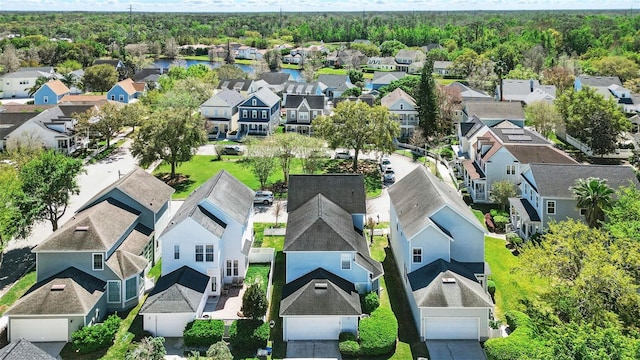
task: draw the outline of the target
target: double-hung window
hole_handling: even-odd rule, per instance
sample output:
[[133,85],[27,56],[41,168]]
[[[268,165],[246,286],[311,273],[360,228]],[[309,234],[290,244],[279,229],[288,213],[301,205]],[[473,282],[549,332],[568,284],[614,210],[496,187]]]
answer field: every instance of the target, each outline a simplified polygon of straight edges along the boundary
[[203,262],[204,260],[204,245],[195,245],[195,261],[198,262]]
[[205,248],[205,261],[208,262],[214,262],[214,245],[206,245]]
[[226,263],[226,276],[238,276],[238,260],[227,260]]
[[412,257],[413,263],[422,263],[422,248],[413,248],[412,251]]
[[95,271],[100,271],[104,269],[104,254],[100,253],[93,253],[92,258],[92,269]]
[[515,175],[516,173],[516,165],[506,165],[506,171],[507,175]]
[[547,201],[546,204],[547,210],[547,214],[555,214],[556,212],[556,201]]
[[350,270],[351,268],[351,255],[349,254],[341,254],[341,269],[344,270]]
[[180,258],[180,245],[176,245],[178,244],[174,245],[174,260],[179,260]]

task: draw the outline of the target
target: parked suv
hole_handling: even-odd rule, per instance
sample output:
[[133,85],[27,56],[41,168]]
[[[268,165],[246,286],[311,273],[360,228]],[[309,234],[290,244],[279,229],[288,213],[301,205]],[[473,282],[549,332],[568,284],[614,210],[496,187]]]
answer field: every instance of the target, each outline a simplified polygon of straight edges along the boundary
[[274,199],[273,192],[269,191],[261,190],[256,192],[254,199],[254,204],[260,204],[269,205],[273,204]]
[[395,174],[392,168],[389,166],[385,171],[383,174],[383,180],[384,182],[393,183],[395,182]]
[[386,168],[391,168],[391,163],[389,159],[390,158],[384,157],[381,159],[380,166],[382,173],[383,173],[388,169]]
[[242,149],[237,145],[227,145],[226,147],[225,145],[221,152],[222,155],[241,155],[242,151]]

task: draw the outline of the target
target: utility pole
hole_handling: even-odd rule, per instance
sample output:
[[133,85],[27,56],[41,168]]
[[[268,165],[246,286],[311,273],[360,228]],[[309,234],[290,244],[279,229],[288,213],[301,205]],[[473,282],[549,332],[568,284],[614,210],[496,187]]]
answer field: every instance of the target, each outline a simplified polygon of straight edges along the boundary
[[132,13],[132,5],[129,6],[130,18],[130,30],[129,37],[131,42],[133,42],[133,30]]

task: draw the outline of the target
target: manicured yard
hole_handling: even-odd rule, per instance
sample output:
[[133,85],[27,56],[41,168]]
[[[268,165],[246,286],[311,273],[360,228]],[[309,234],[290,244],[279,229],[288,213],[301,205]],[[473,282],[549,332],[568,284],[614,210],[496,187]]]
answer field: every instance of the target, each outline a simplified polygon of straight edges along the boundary
[[0,315],[2,315],[10,306],[27,292],[35,283],[36,277],[36,273],[34,269],[17,281],[13,287],[0,298]]
[[260,284],[260,288],[266,293],[267,287],[267,283],[269,278],[270,264],[250,264],[245,278],[245,284],[249,285],[253,284],[257,282]]

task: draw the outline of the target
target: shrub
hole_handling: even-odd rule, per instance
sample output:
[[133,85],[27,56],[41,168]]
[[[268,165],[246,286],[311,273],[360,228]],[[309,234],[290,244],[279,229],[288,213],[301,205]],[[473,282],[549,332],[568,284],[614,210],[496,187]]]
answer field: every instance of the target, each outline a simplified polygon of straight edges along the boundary
[[492,217],[499,216],[508,217],[509,215],[506,211],[498,209],[492,209],[491,208],[490,213]]
[[163,337],[144,337],[138,345],[127,353],[125,359],[128,360],[162,360],[166,354],[166,350],[164,346],[165,340]]
[[251,319],[242,319],[233,322],[230,329],[230,343],[233,348],[252,349],[259,348],[263,348],[266,346],[270,331],[269,325],[261,320]]
[[121,318],[116,315],[118,314],[113,314],[106,319],[103,323],[90,326],[83,327],[72,333],[72,340],[74,349],[81,353],[88,353],[109,347],[113,343],[114,337],[120,326]]
[[218,360],[233,360],[233,356],[227,345],[224,341],[219,341],[210,346],[206,353],[206,356]]
[[382,355],[390,353],[394,350],[396,343],[398,328],[397,320],[391,310],[387,308],[379,308],[372,312],[370,317],[362,319],[360,323],[360,336],[361,344],[360,355]]
[[509,221],[510,220],[506,217],[502,216],[495,216],[494,219],[494,224],[496,228],[496,231],[500,232],[504,232],[505,230],[506,225]]
[[339,344],[339,350],[342,355],[346,357],[357,357],[360,352],[361,348],[359,343],[356,341],[351,340],[348,340],[344,341],[340,341]]
[[529,359],[542,359],[553,358],[550,353],[549,350],[541,340],[537,338],[537,333],[536,328],[531,320],[526,314],[514,311],[505,314],[506,319],[509,326],[513,332],[507,338],[497,338],[489,339],[485,344],[485,351],[489,360],[506,360]]
[[221,340],[224,333],[224,322],[221,320],[200,320],[196,319],[186,325],[183,335],[184,344],[187,346],[192,346],[197,347],[208,346]]
[[363,306],[363,311],[368,314],[370,314],[374,311],[379,307],[380,303],[378,295],[374,292],[370,292],[364,297]]
[[496,285],[494,281],[492,280],[488,280],[487,283],[487,288],[488,292],[492,298],[493,300],[494,298],[496,289]]
[[349,341],[349,340],[353,341],[357,341],[357,339],[356,335],[351,332],[341,332],[339,335],[339,341]]
[[440,150],[440,156],[447,160],[452,160],[455,154],[451,148],[450,148],[447,147]]
[[243,295],[241,312],[245,315],[244,316],[254,319],[258,319],[263,317],[266,313],[268,307],[268,303],[265,292],[261,290],[259,284],[254,283],[250,285]]

